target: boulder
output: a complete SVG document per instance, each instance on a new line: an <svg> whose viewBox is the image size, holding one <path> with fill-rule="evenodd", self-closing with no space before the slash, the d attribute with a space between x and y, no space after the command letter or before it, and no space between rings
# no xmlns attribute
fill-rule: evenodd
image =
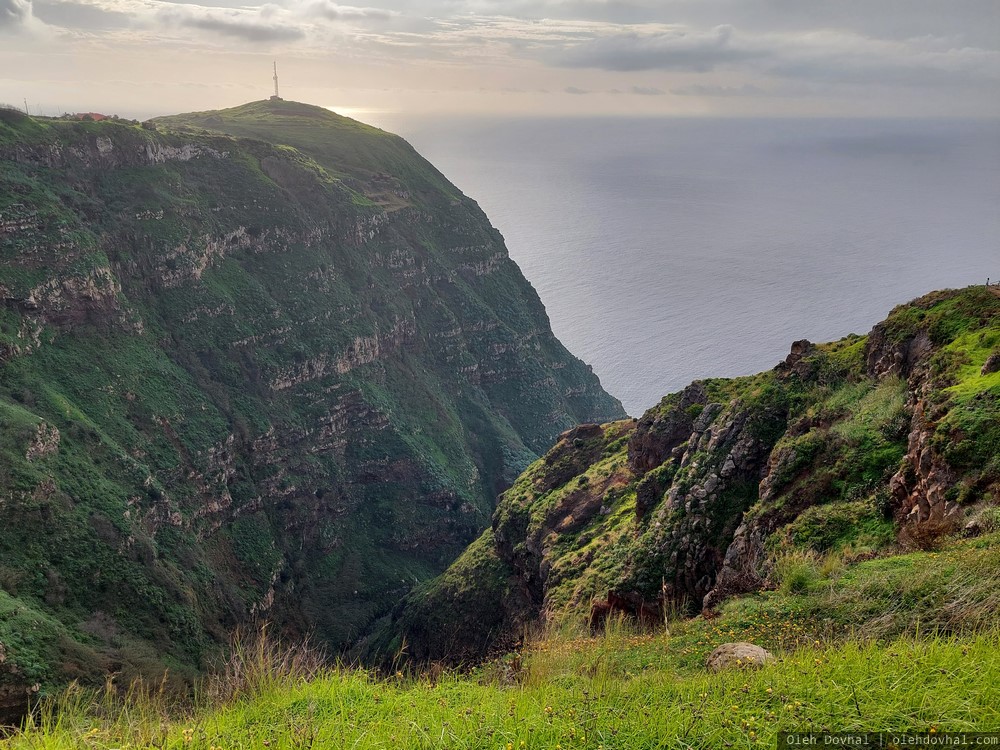
<svg viewBox="0 0 1000 750"><path fill-rule="evenodd" d="M981 375L985 376L996 372L1000 372L1000 351L994 351L986 360L981 370Z"/></svg>
<svg viewBox="0 0 1000 750"><path fill-rule="evenodd" d="M789 354L784 361L778 364L774 369L781 375L786 376L793 373L802 378L808 378L814 366L805 358L817 351L815 345L805 339L794 341Z"/></svg>
<svg viewBox="0 0 1000 750"><path fill-rule="evenodd" d="M706 659L706 668L712 672L718 672L731 668L758 667L773 659L773 655L765 649L747 642L725 643L716 648Z"/></svg>

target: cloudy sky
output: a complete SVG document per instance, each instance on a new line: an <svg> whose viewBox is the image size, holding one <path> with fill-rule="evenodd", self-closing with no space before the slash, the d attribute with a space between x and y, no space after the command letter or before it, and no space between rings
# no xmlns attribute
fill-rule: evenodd
<svg viewBox="0 0 1000 750"><path fill-rule="evenodd" d="M273 0L259 4L232 0L0 0L0 102L27 103L32 112L101 111L136 117L233 105L270 95L271 60L277 59L284 97L337 108L349 114L407 113L671 115L1000 116L1000 0L495 0L367 0L363 7L327 0Z"/></svg>

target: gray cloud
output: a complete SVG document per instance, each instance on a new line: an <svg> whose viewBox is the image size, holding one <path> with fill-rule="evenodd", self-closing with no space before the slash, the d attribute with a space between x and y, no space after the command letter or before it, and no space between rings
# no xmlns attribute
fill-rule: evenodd
<svg viewBox="0 0 1000 750"><path fill-rule="evenodd" d="M604 69L612 72L650 70L706 72L722 69L737 69L751 73L830 83L909 85L950 85L960 82L1000 79L1000 50L955 45L954 40L936 37L901 40L874 39L849 32L823 30L795 33L747 33L730 26L719 26L707 31L696 31L683 28L652 29L646 27L624 34L615 27L596 33L588 40L551 46L540 54L543 61L557 67ZM706 95L718 95L706 89Z"/></svg>
<svg viewBox="0 0 1000 750"><path fill-rule="evenodd" d="M1000 51L966 47L951 47L946 40L927 39L893 42L866 40L860 44L848 37L842 40L830 39L828 44L823 43L784 50L778 49L765 71L776 76L834 83L875 84L900 86L952 85L956 83L1000 78Z"/></svg>
<svg viewBox="0 0 1000 750"><path fill-rule="evenodd" d="M707 72L722 64L732 64L766 56L766 51L747 48L734 43L734 29L730 26L719 26L707 32L695 32L684 29L674 29L662 32L642 34L635 32L597 38L558 50L549 56L548 61L557 67L596 68L614 71L666 70Z"/></svg>
<svg viewBox="0 0 1000 750"><path fill-rule="evenodd" d="M32 18L32 5L30 0L0 0L0 31L10 31L28 25Z"/></svg>
<svg viewBox="0 0 1000 750"><path fill-rule="evenodd" d="M359 7L340 5L330 0L316 0L303 6L304 15L321 17L331 20L358 21L367 21L372 20L385 21L397 16L397 12L381 8Z"/></svg>
<svg viewBox="0 0 1000 750"><path fill-rule="evenodd" d="M159 20L178 26L203 30L250 42L270 42L293 41L305 38L305 33L303 29L271 20L275 9L265 5L259 12L247 12L239 10L221 10L190 7L164 9L158 15Z"/></svg>
<svg viewBox="0 0 1000 750"><path fill-rule="evenodd" d="M675 22L705 25L726 22L750 31L795 31L829 29L845 30L867 37L904 40L927 36L950 37L975 46L994 46L1000 38L1000 20L996 0L828 0L657 0L659 14L672 15Z"/></svg>
<svg viewBox="0 0 1000 750"><path fill-rule="evenodd" d="M757 86L750 84L744 84L736 86L720 85L693 84L671 89L670 94L684 96L717 97L748 96L767 96L771 94Z"/></svg>
<svg viewBox="0 0 1000 750"><path fill-rule="evenodd" d="M325 20L352 22L384 22L398 15L393 11L377 8L340 5L330 0L292 0L284 5L263 4L259 6L223 8L161 3L163 7L156 15L158 21L181 27L193 28L245 41L262 43L291 42L304 39L309 29L316 31L315 22Z"/></svg>
<svg viewBox="0 0 1000 750"><path fill-rule="evenodd" d="M814 29L841 29L872 37L907 39L928 35L960 38L964 43L980 46L994 45L1000 37L1000 17L995 0L572 0L384 0L400 7L418 6L429 15L465 13L492 14L536 18L589 19L621 24L665 23L707 28L727 23L749 31L800 31Z"/></svg>
<svg viewBox="0 0 1000 750"><path fill-rule="evenodd" d="M605 96L620 94L614 110L658 111L694 103L655 101L665 91L679 97L718 99L711 105L721 111L1000 114L995 93L1000 77L1000 0L623 0L340 0L262 0L0 0L0 46L19 55L9 82L38 76L43 69L52 80L78 75L50 51L57 45L95 70L113 68L118 46L130 55L151 55L157 65L172 66L177 49L210 48L213 54L233 53L232 63L216 58L234 80L244 74L238 55L279 43L307 67L318 91L329 85L329 62L349 61L352 78L336 82L381 105L384 81L402 79L399 91L417 90L432 78L458 108L465 107L469 87L537 90L541 86L563 95L509 102L511 107L582 111L610 105ZM423 98L413 97L414 107L424 107ZM52 27L79 31L56 34ZM52 47L36 43L36 39L51 40ZM5 97L19 97L20 86Z"/></svg>
<svg viewBox="0 0 1000 750"><path fill-rule="evenodd" d="M95 30L127 27L131 25L131 17L125 13L109 10L87 3L80 3L63 0L34 0L34 13L37 18L48 24L61 27Z"/></svg>

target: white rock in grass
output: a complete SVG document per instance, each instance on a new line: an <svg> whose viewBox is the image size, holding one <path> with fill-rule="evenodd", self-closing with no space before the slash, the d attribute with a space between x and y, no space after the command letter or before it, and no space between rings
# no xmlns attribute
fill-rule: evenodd
<svg viewBox="0 0 1000 750"><path fill-rule="evenodd" d="M716 648L706 659L706 666L709 671L716 672L731 668L758 667L773 659L773 655L765 649L747 642L725 643Z"/></svg>

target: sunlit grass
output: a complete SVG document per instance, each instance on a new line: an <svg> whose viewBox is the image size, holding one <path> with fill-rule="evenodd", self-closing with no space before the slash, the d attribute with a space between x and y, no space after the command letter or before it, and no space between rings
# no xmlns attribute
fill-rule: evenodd
<svg viewBox="0 0 1000 750"><path fill-rule="evenodd" d="M336 667L320 671L306 650L275 647L252 639L237 650L225 673L240 689L206 691L194 707L171 706L159 689L134 687L124 695L70 690L5 743L10 750L80 748L170 748L198 750L249 748L428 748L484 749L489 748L678 748L773 747L779 730L993 730L1000 725L1000 632L997 628L996 538L952 542L941 553L921 552L852 564L816 557L795 562L811 568L805 584L729 602L716 618L668 621L654 632L642 632L626 621L612 620L602 634L592 634L584 626L564 620L523 649L468 672L451 672L437 668L384 675L361 669ZM752 641L773 650L778 659L759 670L707 674L704 657L721 642Z"/></svg>
<svg viewBox="0 0 1000 750"><path fill-rule="evenodd" d="M7 742L10 748L255 748L532 748L773 747L776 731L809 729L868 730L970 730L995 728L1000 720L1000 638L994 633L963 638L898 639L888 644L852 642L839 646L806 646L755 672L678 673L655 664L664 648L670 649L670 636L610 636L625 639L613 648L601 640L556 645L529 659L525 681L507 685L456 673L432 681L418 677L381 678L361 670L335 669L312 681L271 685L224 708L171 717L142 695L108 713L77 697ZM646 658L652 665L624 670L614 664L614 649L620 646Z"/></svg>

